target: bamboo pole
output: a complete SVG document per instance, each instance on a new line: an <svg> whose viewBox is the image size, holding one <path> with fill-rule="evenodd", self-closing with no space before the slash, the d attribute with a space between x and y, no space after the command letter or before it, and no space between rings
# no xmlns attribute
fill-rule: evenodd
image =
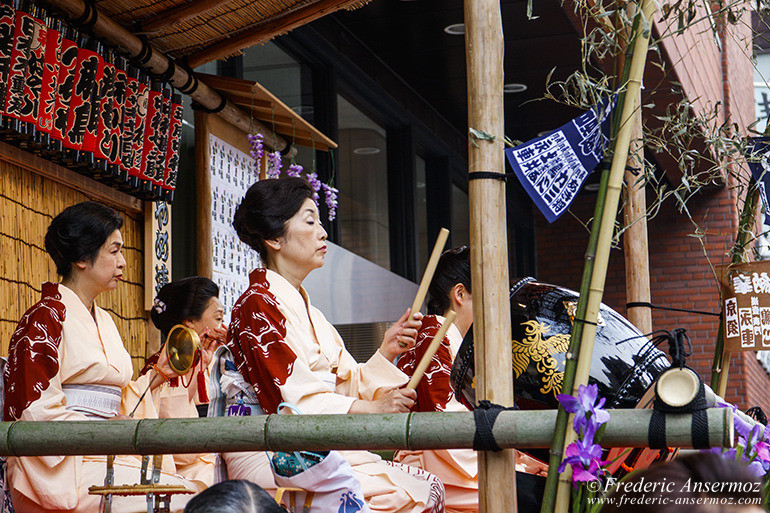
<svg viewBox="0 0 770 513"><path fill-rule="evenodd" d="M406 388L415 389L422 378L431 360L437 351L445 336L449 328L456 318L456 312L450 309L445 319L421 359Z"/></svg>
<svg viewBox="0 0 770 513"><path fill-rule="evenodd" d="M97 421L37 422L21 421L0 423L0 456L89 455L120 454L173 454L211 452L321 450L428 450L472 447L476 429L472 412L432 412L426 413L348 415L266 415L239 417ZM542 448L550 444L556 410L504 411L498 415L492 434L501 447ZM648 433L652 410L613 410L601 445L607 447L644 447L648 445ZM734 436L732 410L728 408L714 408L707 411L709 444L713 447L732 447ZM692 415L682 414L666 416L666 442L668 446L692 447ZM504 476L509 487L514 474Z"/></svg>
<svg viewBox="0 0 770 513"><path fill-rule="evenodd" d="M416 295L411 308L411 314L419 311L424 301L430 284L434 275L440 256L449 236L449 230L445 228L441 228L435 243L430 257L425 270Z"/></svg>
<svg viewBox="0 0 770 513"><path fill-rule="evenodd" d="M263 135L265 145L277 150L284 151L288 148L288 155L293 156L297 151L284 139L275 135L272 130L256 120L252 120L250 115L244 112L230 101L225 99L220 93L210 88L202 82L198 82L198 86L187 94L205 108L216 109L225 101L224 109L216 113L222 118L247 133L255 130ZM131 58L135 58L143 53L143 42L130 32L94 8L98 14L90 31L94 36L116 46L118 50ZM50 4L59 9L74 19L81 17L87 7L83 0L50 0ZM150 47L150 56L145 67L155 74L162 74L167 71L172 60L164 54ZM175 70L169 82L176 88L184 89L190 79L188 71L180 66L175 66Z"/></svg>
<svg viewBox="0 0 770 513"><path fill-rule="evenodd" d="M581 295L579 303L586 302L586 313L584 319L579 353L576 365L572 394L577 395L579 386L587 384L590 370L598 316L604 288L614 227L624 172L628 157L634 118L640 108L639 100L641 84L649 45L650 31L655 5L653 0L643 0L635 21L633 52L629 68L628 80L620 120L620 126L615 143L611 168L607 185L607 194L599 228L596 256L587 297ZM563 479L558 482L555 506L555 511L561 513L569 510L571 484L569 479ZM574 431L568 430L565 435L564 446L566 447L576 439ZM640 16L644 17L647 22L641 23ZM647 33L643 28L648 27Z"/></svg>
<svg viewBox="0 0 770 513"><path fill-rule="evenodd" d="M509 285L505 204L506 206L505 183L497 179L469 180L472 281L476 294L473 301L476 381L477 398L508 407L513 405L513 379L510 367L511 320L508 293ZM504 44L499 0L464 0L464 7L467 81L468 85L468 127L497 136L491 141L481 141L477 146L469 142L469 172L504 172L503 64ZM499 452L480 452L478 461L479 479L479 511L483 513L494 512L516 513L515 456L513 449Z"/></svg>

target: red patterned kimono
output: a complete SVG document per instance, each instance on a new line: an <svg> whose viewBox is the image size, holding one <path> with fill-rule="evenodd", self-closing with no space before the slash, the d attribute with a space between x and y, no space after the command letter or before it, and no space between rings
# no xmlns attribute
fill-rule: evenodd
<svg viewBox="0 0 770 513"><path fill-rule="evenodd" d="M478 511L478 493L477 454L472 449L454 449L450 450L416 451L399 451L394 460L427 470L441 479L446 488L446 512L465 512ZM452 324L431 361L416 389L419 399L412 410L429 412L440 411L468 411L466 407L455 398L450 381L451 368L463 338L458 328ZM441 316L429 315L424 317L414 348L402 355L398 362L399 369L411 376L430 345L444 320ZM516 471L542 475L547 475L547 465L523 453L516 451Z"/></svg>
<svg viewBox="0 0 770 513"><path fill-rule="evenodd" d="M348 353L338 333L319 311L312 306L303 288L299 290L278 274L270 270L256 269L250 275L251 285L234 306L226 344L243 379L253 387L260 408L267 413L275 413L281 401L289 402L305 414L346 414L356 399L375 400L394 388L406 383L407 377L378 352L366 363L360 364ZM366 500L373 511L404 512L443 511L443 489L439 481L426 472L393 465L366 451L342 451L361 483ZM276 485L266 481L266 461L263 453L233 453L224 455L229 479L249 479L269 489Z"/></svg>
<svg viewBox="0 0 770 513"><path fill-rule="evenodd" d="M25 313L10 341L9 358L4 377L6 390L4 420L47 421L93 420L109 418L118 413L126 414L134 407L149 381L149 374L134 382L130 381L133 371L131 359L109 314L95 305L93 316L74 292L60 283L44 283L42 290L42 299ZM74 513L99 511L100 497L88 494L88 486L103 484L106 471L106 456L44 456L8 458L8 476L12 498L16 511L30 513L67 510ZM139 483L141 460L133 456L117 456L115 460L115 484ZM146 512L146 502L144 496L134 497L114 497L112 512ZM146 396L135 414L136 418L157 418L158 388ZM173 473L175 469L172 457L164 457L164 472L160 482L182 485L194 491L199 489ZM172 502L172 509L180 512L190 495L176 497Z"/></svg>

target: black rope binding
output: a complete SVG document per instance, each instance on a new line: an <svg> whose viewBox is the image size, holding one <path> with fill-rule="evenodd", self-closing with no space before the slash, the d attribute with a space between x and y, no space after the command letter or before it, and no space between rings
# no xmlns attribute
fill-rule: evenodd
<svg viewBox="0 0 770 513"><path fill-rule="evenodd" d="M481 171L468 173L468 180L485 179L494 179L503 181L507 181L509 177L514 176L514 173L504 173Z"/></svg>
<svg viewBox="0 0 770 513"><path fill-rule="evenodd" d="M193 110L205 112L210 114L214 114L222 111L225 107L227 103L227 98L220 95L220 104L213 108L208 108L197 102L193 102L192 107Z"/></svg>
<svg viewBox="0 0 770 513"><path fill-rule="evenodd" d="M90 24L90 26L86 28L88 29L92 28L95 23L97 16L94 15L95 11L96 11L93 0L87 0L84 4L84 11L80 16L76 18L71 21L73 25L80 26L85 26L85 24Z"/></svg>
<svg viewBox="0 0 770 513"><path fill-rule="evenodd" d="M518 410L517 406L507 408L482 399L474 409L474 420L476 428L474 434L473 449L476 451L491 451L498 452L502 450L497 443L494 437L493 429L497 416L503 411L509 411Z"/></svg>
<svg viewBox="0 0 770 513"><path fill-rule="evenodd" d="M705 386L699 377L699 389L696 395L690 403L679 407L669 405L663 402L658 395L656 385L656 394L653 406L653 411L648 431L649 447L653 449L666 449L666 415L688 413L692 415L691 435L694 449L706 449L710 447L708 436L708 422L706 411L708 407L705 395ZM669 371L676 368L683 369L687 368L697 376L693 370L686 366L686 358L692 354L692 346L684 328L677 328L671 333L666 331L652 340L653 343L667 341L669 342L669 351L672 361Z"/></svg>
<svg viewBox="0 0 770 513"><path fill-rule="evenodd" d="M166 57L168 65L166 71L158 74L154 74L154 76L163 82L169 82L174 75L176 71L176 67L173 59Z"/></svg>
<svg viewBox="0 0 770 513"><path fill-rule="evenodd" d="M689 313L719 317L721 317L721 313L710 312L693 310L659 306L653 304L648 302L630 302L626 304L626 308L643 307L652 309L656 309Z"/></svg>

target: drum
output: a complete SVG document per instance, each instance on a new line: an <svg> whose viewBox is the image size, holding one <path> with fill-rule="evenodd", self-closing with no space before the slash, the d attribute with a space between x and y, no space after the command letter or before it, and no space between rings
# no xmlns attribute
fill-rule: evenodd
<svg viewBox="0 0 770 513"><path fill-rule="evenodd" d="M561 393L566 351L569 345L579 293L557 286L538 282L533 278L525 278L517 281L510 290L510 305L512 326L511 359L516 405L522 409L554 409L558 407L557 394ZM600 396L607 399L606 408L634 408L652 383L669 364L665 354L651 345L648 339L626 319L605 305L601 303L590 374L589 383L598 385ZM474 384L474 358L473 329L467 333L455 360L451 374L451 380L457 397L471 410L476 403Z"/></svg>

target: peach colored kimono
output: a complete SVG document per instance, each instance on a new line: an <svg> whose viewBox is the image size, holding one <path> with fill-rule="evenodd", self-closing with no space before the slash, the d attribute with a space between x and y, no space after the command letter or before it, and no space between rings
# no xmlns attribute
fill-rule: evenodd
<svg viewBox="0 0 770 513"><path fill-rule="evenodd" d="M437 476L444 484L446 492L446 512L465 512L478 511L478 496L477 453L471 449L452 449L450 450L400 451L396 454L395 461L421 468ZM455 398L450 382L451 368L463 338L458 328L452 324L416 388L418 398L413 411L469 411L466 407ZM423 324L418 334L415 347L402 355L397 364L399 369L411 376L445 319L441 316L430 315L423 317ZM516 471L547 476L547 465L523 453L516 451Z"/></svg>
<svg viewBox="0 0 770 513"><path fill-rule="evenodd" d="M390 390L406 383L407 377L378 352L366 363L360 364L348 353L340 336L319 310L312 306L304 289L298 290L280 275L270 270L256 269L250 275L251 285L234 306L227 338L227 346L239 374L253 389L248 391L256 401L256 411L276 413L280 402L292 403L304 414L346 414L356 399L375 400ZM438 480L428 473L392 464L371 453L363 451L342 451L361 483L366 501L373 511L404 512L443 511L443 488ZM229 479L251 479L267 489L275 488L264 453L236 453L224 455Z"/></svg>
<svg viewBox="0 0 770 513"><path fill-rule="evenodd" d="M149 382L150 374L131 382L133 370L130 356L124 347L117 329L109 314L95 305L95 318L73 291L58 283L44 283L42 293L42 299L25 313L11 339L8 362L4 376L6 390L4 420L57 421L105 419L117 413L129 414ZM17 511L27 513L60 511L99 512L100 497L88 494L89 485L103 485L106 469L106 456L8 457L8 475L12 500ZM139 483L141 460L135 456L117 456L115 460L115 484ZM113 497L113 512L146 512L145 496L132 497ZM172 457L164 457L162 483L183 485L194 492L200 489L174 473L174 463ZM146 395L135 414L135 418L156 418L157 389ZM177 495L172 501L172 511L181 511L191 495Z"/></svg>

